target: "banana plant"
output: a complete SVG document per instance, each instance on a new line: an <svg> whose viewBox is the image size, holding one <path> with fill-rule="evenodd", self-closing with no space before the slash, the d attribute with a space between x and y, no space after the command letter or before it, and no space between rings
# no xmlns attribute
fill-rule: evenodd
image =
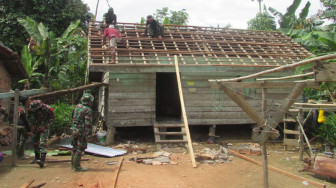
<svg viewBox="0 0 336 188"><path fill-rule="evenodd" d="M22 51L21 54L21 60L28 74L28 78L26 79L20 80L19 83L24 83L24 88L28 90L30 87L32 82L39 82L39 77L43 74L36 72L36 71L38 67L38 61L36 61L36 56L33 57L31 53L30 54L27 46L24 46Z"/></svg>
<svg viewBox="0 0 336 188"><path fill-rule="evenodd" d="M303 24L307 17L311 3L308 1L305 6L301 11L301 12L298 19L295 14L301 2L301 0L294 0L292 5L291 5L287 8L287 12L284 14L271 7L269 7L269 11L275 16L279 18L279 20L278 22L280 26L280 28L294 28L299 29L300 26L301 28Z"/></svg>

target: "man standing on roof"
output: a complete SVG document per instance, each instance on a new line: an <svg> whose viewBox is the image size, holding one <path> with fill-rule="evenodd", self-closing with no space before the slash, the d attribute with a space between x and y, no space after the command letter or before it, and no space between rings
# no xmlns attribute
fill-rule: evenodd
<svg viewBox="0 0 336 188"><path fill-rule="evenodd" d="M27 158L24 153L25 148L25 144L28 138L31 131L26 116L26 111L27 109L30 105L31 100L27 97L20 97L20 100L21 104L18 108L18 123L17 121L18 129L17 127L18 133L18 147L17 145L18 150L17 155L18 155L18 159L27 159Z"/></svg>
<svg viewBox="0 0 336 188"><path fill-rule="evenodd" d="M47 152L47 142L49 135L49 127L52 122L55 118L53 110L54 109L50 106L45 104L39 100L34 100L32 101L31 101L28 109L27 110L27 120L29 125L32 132L32 136L31 138L33 142L34 151L35 153L35 157L34 161L32 161L33 164L36 160L36 162L41 168L44 167L44 164Z"/></svg>
<svg viewBox="0 0 336 188"><path fill-rule="evenodd" d="M124 45L125 46L126 46L122 38L122 36L118 30L113 27L115 26L111 25L110 25L108 29L107 27L104 31L103 36L103 44L105 44L106 38L109 38L109 45L110 53L112 57L112 61L108 62L111 64L115 64L116 63L116 59L115 48L117 47L117 43L121 42L122 41Z"/></svg>
<svg viewBox="0 0 336 188"><path fill-rule="evenodd" d="M87 143L90 138L92 135L92 111L91 107L93 103L94 99L94 98L91 94L87 93L85 93L82 97L80 103L76 105L73 111L73 117L72 134L73 138L72 145L73 146L72 151L72 161L71 159L72 170L76 172L81 171L87 171L87 168L82 168L80 164L81 160L81 157L87 147Z"/></svg>
<svg viewBox="0 0 336 188"><path fill-rule="evenodd" d="M164 35L164 30L163 26L162 26L155 20L154 20L152 15L148 15L147 18L146 27L144 33L144 35L146 35L148 30L149 30L149 36L152 38L157 38L161 40L163 39Z"/></svg>
<svg viewBox="0 0 336 188"><path fill-rule="evenodd" d="M103 15L103 24L105 28L107 28L111 25L114 25L116 29L117 27L116 25L117 21L117 17L115 13L114 15L114 11L112 7L111 6L108 10L108 12Z"/></svg>

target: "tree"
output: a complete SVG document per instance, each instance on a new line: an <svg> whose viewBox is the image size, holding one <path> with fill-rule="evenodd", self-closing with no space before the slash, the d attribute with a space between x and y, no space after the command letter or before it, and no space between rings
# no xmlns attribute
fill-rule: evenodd
<svg viewBox="0 0 336 188"><path fill-rule="evenodd" d="M256 17L248 21L248 29L253 30L262 30L269 31L276 30L276 24L273 17L267 12L266 6L264 6L264 12L262 13L257 13Z"/></svg>
<svg viewBox="0 0 336 188"><path fill-rule="evenodd" d="M81 26L85 32L87 30L88 22L93 16L89 11L89 7L80 0L50 0L46 1L36 0L12 0L8 1L2 0L0 4L0 26L1 30L0 35L0 39L4 44L10 48L15 51L21 51L22 46L26 44L26 40L29 36L25 31L23 27L18 23L17 18L23 18L30 17L38 22L42 22L46 27L54 33L56 37L60 36L64 32L67 27L72 21L81 20Z"/></svg>
<svg viewBox="0 0 336 188"><path fill-rule="evenodd" d="M158 20L161 23L163 23L164 19L167 18L169 19L169 23L171 24L180 25L184 25L188 23L189 15L186 11L186 9L181 9L183 10L177 11L169 10L168 7L163 7L161 10L159 9L156 10L156 13L153 13L153 15L157 21Z"/></svg>
<svg viewBox="0 0 336 188"><path fill-rule="evenodd" d="M28 74L28 78L26 79L20 80L19 83L24 83L24 89L30 90L29 89L31 88L31 84L33 83L37 83L35 85L36 87L40 87L41 85L39 77L42 75L41 73L37 72L38 65L38 61L36 61L37 57L32 55L29 51L27 46L24 46L22 51L21 54L21 60Z"/></svg>

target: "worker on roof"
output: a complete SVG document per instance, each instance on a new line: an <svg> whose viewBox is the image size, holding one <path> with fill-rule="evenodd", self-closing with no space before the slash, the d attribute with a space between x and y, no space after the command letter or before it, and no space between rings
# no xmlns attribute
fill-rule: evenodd
<svg viewBox="0 0 336 188"><path fill-rule="evenodd" d="M32 139L35 154L35 158L32 162L32 163L36 162L40 167L40 168L44 167L44 164L47 153L47 142L49 135L49 128L52 122L55 118L53 110L53 108L39 100L32 100L29 105L27 109L27 114L26 116L30 129L32 132L31 141Z"/></svg>
<svg viewBox="0 0 336 188"><path fill-rule="evenodd" d="M115 13L114 15L114 11L112 7L111 6L108 10L108 12L103 15L103 23L105 28L107 28L111 25L114 25L116 29L117 27L117 17Z"/></svg>
<svg viewBox="0 0 336 188"><path fill-rule="evenodd" d="M164 27L159 24L156 20L154 20L152 15L148 15L147 17L146 26L144 33L144 35L147 35L148 30L149 32L149 36L152 38L157 38L162 40L164 36Z"/></svg>
<svg viewBox="0 0 336 188"><path fill-rule="evenodd" d="M110 54L112 57L112 61L108 62L111 64L115 64L116 62L116 57L115 50L117 46L117 43L122 42L125 47L128 48L125 43L125 42L122 37L122 36L118 30L114 28L114 25L110 25L108 29L107 27L104 31L103 36L103 44L106 44L106 38L110 39L108 44L110 50Z"/></svg>
<svg viewBox="0 0 336 188"><path fill-rule="evenodd" d="M72 161L71 159L72 170L75 172L83 171L87 171L87 168L85 168L81 167L80 163L81 161L81 157L87 147L88 140L91 139L92 133L92 111L91 107L93 103L94 99L94 98L91 94L87 93L85 93L82 97L80 103L76 105L73 111L73 115L72 135L73 139L72 144L73 148L72 149Z"/></svg>

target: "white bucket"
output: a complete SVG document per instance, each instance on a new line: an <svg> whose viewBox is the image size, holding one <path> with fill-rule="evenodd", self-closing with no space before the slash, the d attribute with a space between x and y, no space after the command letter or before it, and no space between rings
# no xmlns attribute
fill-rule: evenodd
<svg viewBox="0 0 336 188"><path fill-rule="evenodd" d="M97 136L100 144L105 144L106 136L107 132L103 130L99 130L97 133Z"/></svg>

